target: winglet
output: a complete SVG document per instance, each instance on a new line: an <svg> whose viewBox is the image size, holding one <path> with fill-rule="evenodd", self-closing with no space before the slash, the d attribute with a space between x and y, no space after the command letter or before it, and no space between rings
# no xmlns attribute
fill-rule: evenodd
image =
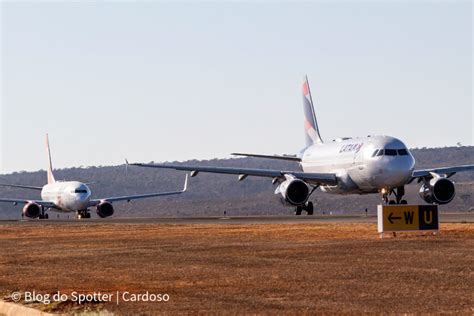
<svg viewBox="0 0 474 316"><path fill-rule="evenodd" d="M183 193L187 191L188 183L188 174L186 174L185 180L184 187L182 191Z"/></svg>
<svg viewBox="0 0 474 316"><path fill-rule="evenodd" d="M51 152L50 154L49 138L47 133L46 136L46 147L48 158L48 165L47 174L48 184L50 184L56 182L56 181L53 174L52 167Z"/></svg>

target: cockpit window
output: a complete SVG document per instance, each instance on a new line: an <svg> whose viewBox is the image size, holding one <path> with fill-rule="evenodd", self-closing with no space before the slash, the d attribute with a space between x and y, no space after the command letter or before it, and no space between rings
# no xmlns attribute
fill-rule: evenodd
<svg viewBox="0 0 474 316"><path fill-rule="evenodd" d="M73 192L76 193L87 193L87 190L83 189L77 189Z"/></svg>
<svg viewBox="0 0 474 316"><path fill-rule="evenodd" d="M372 157L387 156L397 156L397 154L400 156L407 156L408 154L408 153L407 149L378 149L373 152Z"/></svg>
<svg viewBox="0 0 474 316"><path fill-rule="evenodd" d="M407 150L405 149L398 149L398 155L403 156L407 156L408 154Z"/></svg>
<svg viewBox="0 0 474 316"><path fill-rule="evenodd" d="M395 149L385 149L385 155L390 156L396 156L397 154L397 150Z"/></svg>

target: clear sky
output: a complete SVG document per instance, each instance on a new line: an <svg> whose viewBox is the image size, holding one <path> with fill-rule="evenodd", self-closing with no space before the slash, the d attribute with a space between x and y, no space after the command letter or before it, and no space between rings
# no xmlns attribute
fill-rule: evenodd
<svg viewBox="0 0 474 316"><path fill-rule="evenodd" d="M374 134L385 134L399 137L410 147L436 147L457 144L472 145L474 137L472 91L472 2L413 1L379 2L218 2L188 3L150 2L2 2L1 6L1 130L0 173L45 169L44 133L49 132L55 168L63 167L121 164L126 156L131 161L166 161L228 157L230 152L237 151L264 153L294 153L304 146L301 83L304 75L308 74L323 139Z"/></svg>

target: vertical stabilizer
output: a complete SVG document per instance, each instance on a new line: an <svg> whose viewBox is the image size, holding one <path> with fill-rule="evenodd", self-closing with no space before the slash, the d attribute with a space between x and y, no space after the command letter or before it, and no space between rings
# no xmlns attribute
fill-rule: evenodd
<svg viewBox="0 0 474 316"><path fill-rule="evenodd" d="M50 149L49 142L49 138L47 133L46 136L46 149L48 157L48 165L47 172L48 184L54 183L55 181L55 180L52 169L52 163Z"/></svg>
<svg viewBox="0 0 474 316"><path fill-rule="evenodd" d="M304 120L306 144L308 146L312 145L316 143L321 143L323 142L320 135L313 104L307 76L305 78L302 89L303 95Z"/></svg>

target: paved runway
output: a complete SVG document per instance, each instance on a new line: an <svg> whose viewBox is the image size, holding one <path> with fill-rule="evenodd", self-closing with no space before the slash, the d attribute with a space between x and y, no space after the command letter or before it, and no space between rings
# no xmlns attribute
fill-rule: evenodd
<svg viewBox="0 0 474 316"><path fill-rule="evenodd" d="M134 218L120 217L101 219L97 218L76 220L78 219L60 219L40 220L36 219L32 220L0 220L0 225L11 224L19 225L36 223L41 224L45 223L50 224L64 225L85 224L175 224L286 224L309 223L339 222L348 223L376 223L377 219L375 215L364 216L366 215L317 215L309 216L305 215L297 216L253 216L231 217L168 217L146 218ZM440 213L440 223L474 223L474 213L470 212L464 213Z"/></svg>

